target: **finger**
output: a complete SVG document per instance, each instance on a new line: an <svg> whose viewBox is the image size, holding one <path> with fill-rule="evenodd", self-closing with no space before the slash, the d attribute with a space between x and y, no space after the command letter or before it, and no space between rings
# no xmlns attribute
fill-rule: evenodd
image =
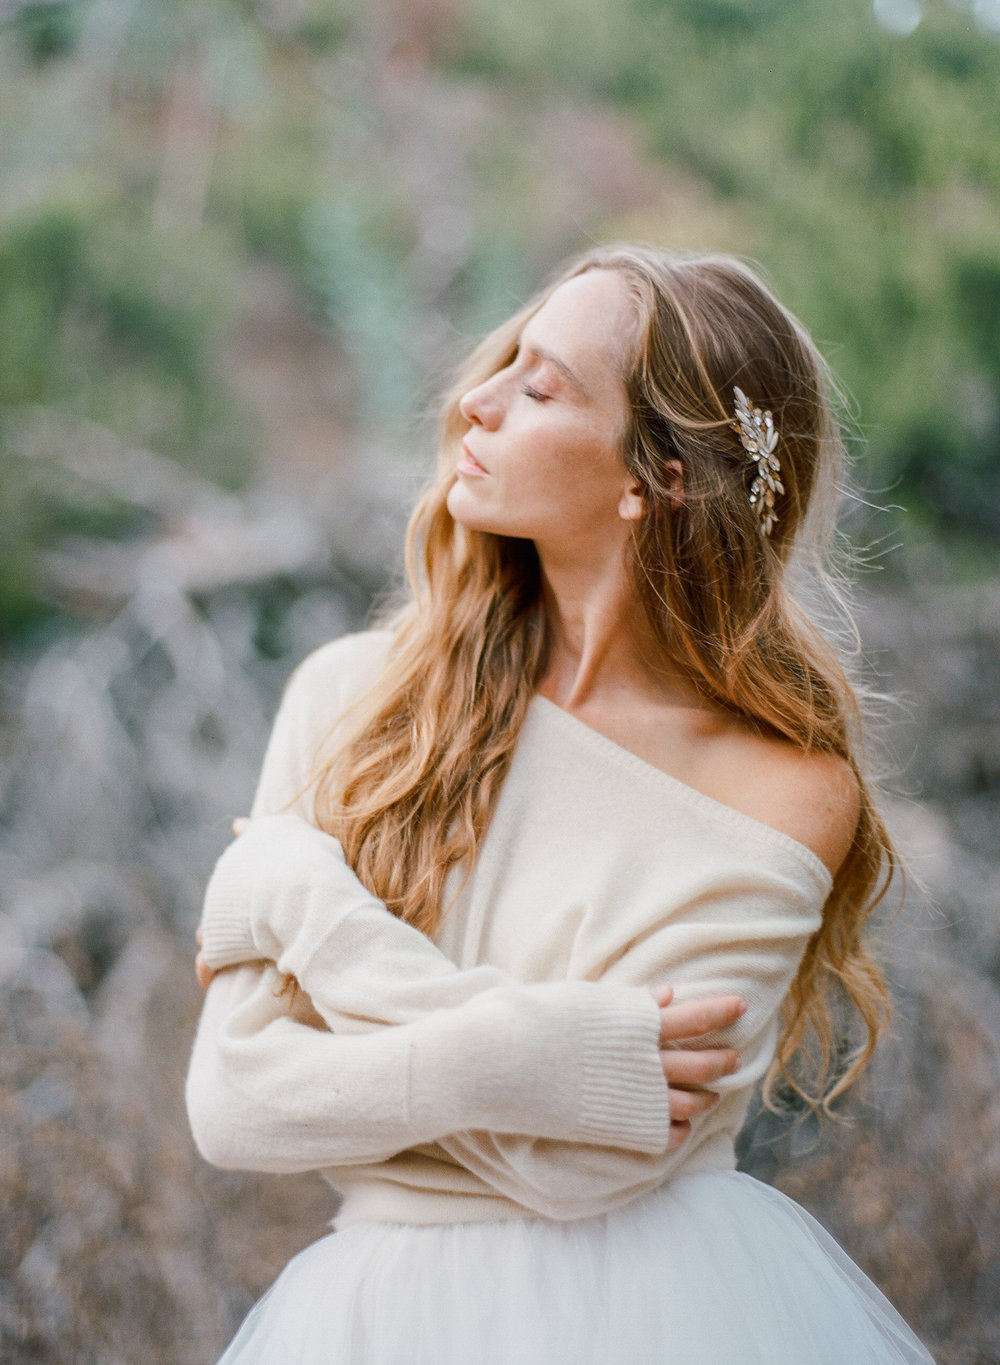
<svg viewBox="0 0 1000 1365"><path fill-rule="evenodd" d="M733 1024L746 1010L746 1002L740 997L719 997L676 1005L669 1005L661 1009L661 1043L698 1037Z"/></svg>
<svg viewBox="0 0 1000 1365"><path fill-rule="evenodd" d="M653 995L661 1009L669 1005L673 997L673 988L669 986L662 986L652 990Z"/></svg>
<svg viewBox="0 0 1000 1365"><path fill-rule="evenodd" d="M676 1121L672 1120L670 1126L670 1131L667 1150L670 1151L674 1150L681 1145L687 1138L691 1130L691 1126L689 1122L685 1121Z"/></svg>
<svg viewBox="0 0 1000 1365"><path fill-rule="evenodd" d="M249 817L237 817L232 822L232 832L237 837L244 833L249 826L250 822Z"/></svg>
<svg viewBox="0 0 1000 1365"><path fill-rule="evenodd" d="M660 1053L664 1075L670 1085L697 1087L708 1085L739 1070L741 1062L739 1054L731 1049L702 1049L696 1050L666 1049Z"/></svg>
<svg viewBox="0 0 1000 1365"><path fill-rule="evenodd" d="M202 989L207 989L215 974L215 970L209 966L200 952L196 957L195 962L195 971L198 982Z"/></svg>
<svg viewBox="0 0 1000 1365"><path fill-rule="evenodd" d="M715 1107L720 1097L716 1093L706 1090L696 1090L692 1091L671 1088L669 1092L670 1113L672 1121L688 1121L705 1113Z"/></svg>

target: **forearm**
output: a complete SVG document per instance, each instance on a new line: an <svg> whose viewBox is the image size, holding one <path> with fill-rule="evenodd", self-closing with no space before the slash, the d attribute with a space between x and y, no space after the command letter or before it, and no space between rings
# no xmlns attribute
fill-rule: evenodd
<svg viewBox="0 0 1000 1365"><path fill-rule="evenodd" d="M738 1130L753 1085L764 1075L774 1056L780 1004L804 939L792 936L786 940L785 971L775 970L777 944L743 945L738 950L707 953L702 961L685 960L678 943L673 961L666 962L670 935L657 936L657 964L643 965L644 952L636 949L634 962L623 961L624 971L666 970L677 982L680 996L703 999L707 991L749 995L754 1002L735 1027L727 1031L726 1040L740 1049L740 1069L718 1077L711 1084L720 1097L718 1107L693 1118L690 1136L679 1145L663 1143L657 1152L626 1151L618 1144L577 1144L499 1132L459 1132L440 1139L438 1144L448 1155L501 1194L540 1216L562 1220L600 1215L658 1186L685 1162L704 1137L712 1144L718 1136ZM710 1130L698 1136L703 1124Z"/></svg>
<svg viewBox="0 0 1000 1365"><path fill-rule="evenodd" d="M685 1155L684 1148L669 1150L669 1112L645 983L672 979L686 998L748 993L755 1005L733 1037L744 1054L740 1076L717 1087L746 1089L766 1068L773 1050L773 1020L809 927L798 914L774 917L751 944L735 939L707 941L698 925L669 926L641 940L613 966L604 982L524 987L488 966L463 975L425 938L366 895L351 913L331 916L319 900L312 910L335 926L327 934L305 933L303 958L287 958L274 942L283 971L294 968L308 995L334 1029L399 1034L372 1018L391 961L393 988L384 991L398 1020L426 1018L426 983L439 981L451 1008L437 1011L433 1030L416 1033L414 1058L421 1126L401 1123L402 1101L391 1100L389 1113L364 1106L366 1129L355 1127L350 1074L328 1070L350 1060L339 1038L337 1054L296 1032L281 1036L305 1066L300 1046L317 1052L318 1074L291 1093L285 1088L286 1071L277 1054L261 1054L248 1115L230 1107L221 1120L233 1132L266 1123L271 1148L283 1169L378 1159L392 1135L406 1147L426 1140L428 1131L449 1155L497 1191L541 1216L563 1219L602 1213L660 1184ZM558 1000L560 986L578 994L574 1006L578 1045L566 1049L567 1034L547 1028L545 1014L526 1009L535 990ZM634 991L638 1013L628 1029L619 1010ZM329 1115L326 1085L337 1091L337 1113ZM337 855L338 874L356 881ZM316 1104L303 1123L302 1105ZM413 954L399 952L401 941L411 945ZM315 895L316 876L306 878ZM319 835L316 846L330 852Z"/></svg>
<svg viewBox="0 0 1000 1365"><path fill-rule="evenodd" d="M441 1079L443 1113L448 1111L447 1086L472 1063L481 1085L488 1086L490 1068L503 1068L514 1111L522 1116L517 1132L542 1134L532 1118L539 1096L572 1084L581 1097L570 1128L544 1130L551 1136L615 1142L625 1148L655 1150L666 1143L670 1130L669 1104L658 1051L658 1013L651 994L628 983L617 985L576 982L524 984L488 964L460 971L425 935L394 916L364 888L345 863L337 842L294 816L252 821L249 830L223 855L206 895L205 945L221 966L229 954L270 960L299 983L328 1027L336 1033L367 1026L404 1025L439 1015L435 1025ZM487 1049L475 1041L469 1020L491 1010L497 1030Z"/></svg>
<svg viewBox="0 0 1000 1365"><path fill-rule="evenodd" d="M352 1018L378 1024L407 1024L435 1010L455 1008L487 990L518 985L508 974L486 964L462 971L424 934L388 912L383 903L371 895L347 865L337 841L296 815L278 815L251 820L247 831L226 850L218 862L206 892L202 923L202 956L214 970L246 961L270 960L302 986L329 1027L336 1029Z"/></svg>
<svg viewBox="0 0 1000 1365"><path fill-rule="evenodd" d="M781 1004L815 920L797 909L774 906L769 919L755 921L753 938L746 937L735 918L727 934L716 924L681 923L665 926L636 943L611 966L596 988L612 996L625 985L644 989L649 983L671 981L677 999L689 1002L718 996L746 998L749 1008L724 1035L701 1035L698 1046L734 1046L741 1056L741 1069L711 1083L721 1097L718 1119L737 1127L749 1093L773 1060ZM695 1118L693 1134L679 1147L670 1143L670 1126L663 1114L657 1143L640 1151L626 1139L629 1115L637 1093L624 1070L604 1069L602 1108L609 1118L603 1139L591 1136L582 1143L565 1133L541 1136L525 1117L489 1130L455 1131L437 1140L446 1153L498 1192L540 1216L558 1219L587 1217L608 1211L662 1183L697 1144L700 1123L716 1124L716 1117ZM576 1068L583 1062L583 1052L568 1063ZM517 1064L516 1048L507 1059Z"/></svg>
<svg viewBox="0 0 1000 1365"><path fill-rule="evenodd" d="M393 916L361 886L342 858L338 844L307 822L310 768L330 714L353 696L339 684L339 669L365 642L347 639L309 659L292 678L277 718L253 809L250 830L224 854L206 900L203 953L214 968L260 958L279 964L226 973L210 988L192 1062L188 1093L198 1143L219 1163L283 1171L365 1160L458 1130L523 1131L657 1151L670 1131L669 1103L658 1051L659 1013L649 992L576 983L526 987L488 965L461 972L428 938ZM296 978L323 1018L290 1017L288 999L275 999L282 972ZM401 1100L397 1048L407 1048L408 1109ZM383 1099L374 1105L364 1079L378 1076ZM362 1048L356 1035L365 1030L375 1035Z"/></svg>
<svg viewBox="0 0 1000 1365"><path fill-rule="evenodd" d="M605 996L586 983L556 983L539 987L526 996L501 989L485 993L452 1012L438 1012L413 1023L345 1034L326 1032L300 1002L293 1015L279 994L280 978L272 966L254 966L223 973L208 992L189 1071L187 1097L192 1129L205 1158L223 1166L284 1172L367 1162L468 1129L511 1134L525 1127L543 1137L595 1144L611 1140L607 1086L615 1087L616 1059L608 1046ZM623 1145L657 1150L662 1141L665 1084L661 1073L652 1106L625 1105ZM629 1009L616 1005L615 1026L631 1065L634 1055L655 1054L656 1012L651 1021L640 991Z"/></svg>

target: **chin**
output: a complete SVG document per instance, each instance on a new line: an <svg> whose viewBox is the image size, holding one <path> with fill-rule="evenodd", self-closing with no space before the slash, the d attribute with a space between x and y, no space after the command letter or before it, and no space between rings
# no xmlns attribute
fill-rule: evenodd
<svg viewBox="0 0 1000 1365"><path fill-rule="evenodd" d="M458 479L450 489L446 499L446 506L454 521L468 531L473 531L516 539L534 539L533 532L509 513L505 518L487 505L476 496L476 490L467 488Z"/></svg>
<svg viewBox="0 0 1000 1365"><path fill-rule="evenodd" d="M476 507L474 497L470 496L460 480L456 480L449 491L446 501L447 508L455 522L469 530L490 531L494 529L482 509Z"/></svg>

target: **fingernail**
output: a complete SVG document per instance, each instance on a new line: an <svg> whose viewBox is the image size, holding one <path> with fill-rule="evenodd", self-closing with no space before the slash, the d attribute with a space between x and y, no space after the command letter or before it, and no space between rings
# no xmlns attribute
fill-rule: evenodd
<svg viewBox="0 0 1000 1365"><path fill-rule="evenodd" d="M740 1015L744 1014L748 1008L746 1000L741 999L738 1004L737 1009L737 1013Z"/></svg>

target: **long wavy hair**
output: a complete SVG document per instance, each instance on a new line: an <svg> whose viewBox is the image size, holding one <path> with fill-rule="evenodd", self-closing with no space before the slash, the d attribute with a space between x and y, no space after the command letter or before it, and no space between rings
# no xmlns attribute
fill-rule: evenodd
<svg viewBox="0 0 1000 1365"><path fill-rule="evenodd" d="M854 771L861 793L861 813L852 843L785 1001L778 1050L764 1088L768 1102L780 1090L824 1109L863 1069L888 1016L886 983L863 941L863 925L888 886L896 859L864 772L858 694L834 646L792 596L791 584L832 584L827 570L844 453L827 366L802 326L741 261L724 256L678 256L639 246L593 249L575 260L529 304L487 337L470 356L442 407L437 474L413 511L407 538L408 601L389 619L394 638L382 677L339 727L336 753L320 762L315 785L317 822L340 840L355 874L395 913L430 934L445 910L445 890L461 884L488 829L528 706L546 670L550 642L537 554L531 542L458 526L446 507L462 438L470 425L458 410L462 395L514 361L522 328L562 282L594 269L619 271L634 298L639 326L623 347L620 369L632 411L620 456L644 493L645 512L633 529L628 559L636 597L665 653L706 699L807 751L841 756ZM766 537L748 495L751 466L732 426L734 385L775 414L784 488L772 534ZM680 461L684 496L678 501L668 465ZM843 1002L853 1007L854 1027L846 1028Z"/></svg>

